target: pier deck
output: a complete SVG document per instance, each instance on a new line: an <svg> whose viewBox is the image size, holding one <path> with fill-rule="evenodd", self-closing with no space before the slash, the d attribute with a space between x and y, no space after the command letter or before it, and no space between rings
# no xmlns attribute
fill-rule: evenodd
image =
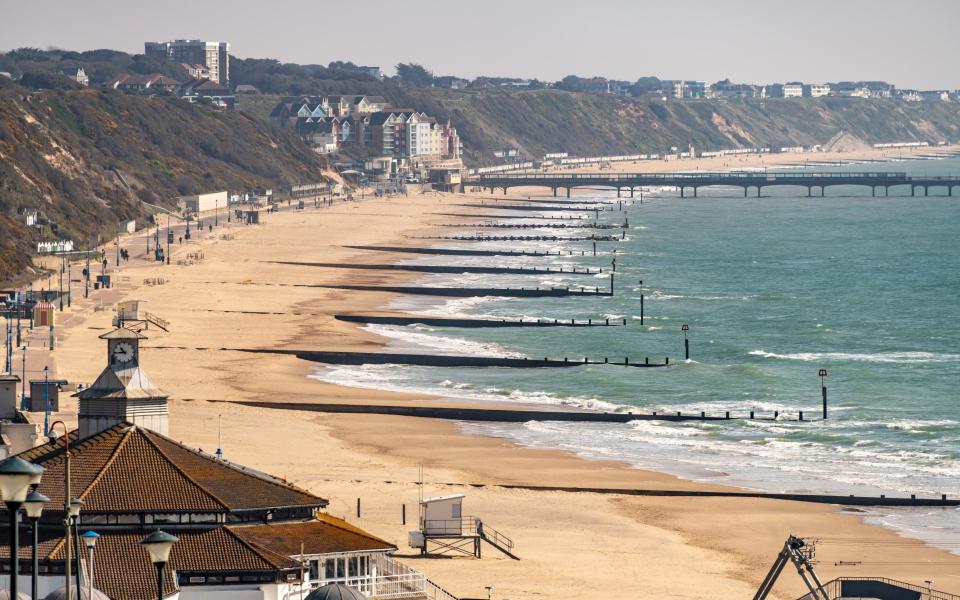
<svg viewBox="0 0 960 600"><path fill-rule="evenodd" d="M533 173L489 174L466 180L461 186L461 191L470 186L488 189L492 193L501 188L505 195L511 187L545 187L551 189L555 197L560 189L566 190L568 198L572 189L580 188L615 189L619 197L625 189L632 197L636 189L654 186L678 187L683 197L685 189L692 189L696 197L698 188L716 186L731 186L743 188L745 197L751 188L756 189L758 197L763 187L778 186L797 186L806 187L810 196L814 188L819 188L822 195L826 187L848 185L870 187L875 195L877 189L883 188L887 196L891 187L909 186L911 196L916 194L916 189L924 189L924 195L928 195L930 188L944 188L951 197L955 187L960 186L960 176L910 176L902 172L754 172L649 173Z"/></svg>

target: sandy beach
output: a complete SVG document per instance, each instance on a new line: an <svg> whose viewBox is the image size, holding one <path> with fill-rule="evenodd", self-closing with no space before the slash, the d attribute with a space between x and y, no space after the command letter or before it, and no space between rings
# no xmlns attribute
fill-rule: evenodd
<svg viewBox="0 0 960 600"><path fill-rule="evenodd" d="M303 349L337 351L378 351L386 340L333 317L337 314L383 311L393 294L314 287L343 284L397 284L416 281L417 273L319 268L279 263L286 261L342 263L381 263L410 257L350 249L343 246L371 244L414 245L406 236L437 234L450 218L430 214L448 210L464 196L431 193L351 202L268 215L263 226L226 225L176 248L173 263L191 253L202 253L202 260L162 267L142 259L147 247L143 235L123 241L134 259L120 268L117 289L93 292L61 315L51 372L72 382L90 383L105 365L105 344L96 337L111 329L112 305L120 299L137 299L170 323L170 332L149 329L142 364L154 381L171 395L171 437L212 452L217 446L219 420L225 458L286 478L331 500L329 511L396 543L401 558L459 597L485 598L484 586L494 586L493 597L513 600L578 596L611 598L750 598L789 534L826 539L817 550L818 572L823 581L839 576L882 576L918 584L933 578L938 589L960 594L960 557L865 523L858 511L831 505L742 498L662 498L576 492L535 491L500 487L509 484L606 488L721 489L613 462L586 460L564 452L526 449L506 441L463 433L456 422L381 415L324 414L298 410L272 410L234 404L239 401L457 405L451 401L417 395L335 386L309 377L319 366L287 355L242 352L235 349ZM483 559L421 559L406 544L408 530L415 528L417 499L424 496L466 492L465 514L476 515L513 538L522 561L514 561L486 547ZM617 169L653 171L747 167L830 159L831 155L783 155L742 160L731 158L618 165ZM807 591L789 567L775 590L777 599L797 598ZM841 155L844 160L898 156L897 150ZM77 409L72 400L61 403L64 416ZM164 277L164 285L145 285L145 279ZM29 368L35 371L43 361L38 351ZM423 489L416 483L421 465L425 475ZM946 149L924 148L921 155ZM400 523L404 503L408 522Z"/></svg>

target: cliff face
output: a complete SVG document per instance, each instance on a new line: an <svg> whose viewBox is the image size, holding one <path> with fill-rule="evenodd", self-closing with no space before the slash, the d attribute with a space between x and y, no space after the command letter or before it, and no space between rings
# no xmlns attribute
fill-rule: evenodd
<svg viewBox="0 0 960 600"><path fill-rule="evenodd" d="M155 99L92 90L33 92L0 80L0 281L10 281L27 268L36 242L53 238L49 229L26 228L22 211L33 209L57 226L58 237L73 239L80 249L96 243L99 235L112 236L119 221L143 218L148 211L141 201L172 207L178 195L225 189L235 191L262 186L275 187L295 181L319 181L328 164L289 133L274 130L265 123L240 113L222 113L173 98Z"/></svg>
<svg viewBox="0 0 960 600"><path fill-rule="evenodd" d="M890 100L869 100L849 98L675 101L566 92L557 90L506 91L494 90L474 91L406 90L410 104L442 119L451 119L460 132L470 164L493 163L492 152L505 147L517 147L528 157L538 157L548 152L564 151L581 156L639 153L664 153L673 145L684 150L691 142L699 151L734 147L781 146L825 144L842 131L869 143L897 141L955 141L960 139L960 104L943 102L904 103Z"/></svg>

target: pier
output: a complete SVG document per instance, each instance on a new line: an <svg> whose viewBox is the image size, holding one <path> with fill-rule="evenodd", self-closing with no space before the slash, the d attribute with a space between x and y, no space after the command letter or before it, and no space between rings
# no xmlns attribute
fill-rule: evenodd
<svg viewBox="0 0 960 600"><path fill-rule="evenodd" d="M636 189L655 186L678 188L683 198L687 189L692 189L695 198L699 188L718 186L730 186L743 188L745 198L751 189L756 189L758 197L764 187L779 186L798 186L807 188L808 196L813 195L813 190L819 188L821 197L829 186L855 186L870 187L874 196L879 188L888 196L891 188L907 186L911 196L915 196L918 189L922 189L926 197L931 189L945 189L948 196L953 196L954 187L960 186L960 176L910 176L903 172L823 172L815 173L793 172L704 172L697 173L584 173L580 174L544 173L488 174L464 181L461 192L468 186L490 189L491 194L500 188L506 194L511 187L545 187L551 189L555 197L559 190L566 190L566 196L570 197L572 189L581 188L614 189L619 197L626 191L633 198Z"/></svg>
<svg viewBox="0 0 960 600"><path fill-rule="evenodd" d="M591 222L583 224L524 223L485 223L472 224L468 223L440 224L439 226L447 228L478 229L603 229L607 230L616 229L629 229L628 223L620 224L602 224Z"/></svg>
<svg viewBox="0 0 960 600"><path fill-rule="evenodd" d="M453 318L424 317L414 316L359 315L335 315L336 320L355 323L408 326L417 324L441 327L472 328L546 327L603 327L626 326L628 320L592 319L569 320L547 319L526 320Z"/></svg>

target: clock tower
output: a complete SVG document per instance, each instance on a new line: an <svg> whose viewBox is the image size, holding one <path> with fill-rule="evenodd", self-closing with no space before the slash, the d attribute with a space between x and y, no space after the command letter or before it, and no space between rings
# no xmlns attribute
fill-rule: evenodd
<svg viewBox="0 0 960 600"><path fill-rule="evenodd" d="M107 341L107 366L91 386L75 394L79 401L79 430L81 440L121 422L129 422L168 435L168 394L156 387L140 367L139 343L147 337L134 330L121 327L99 337Z"/></svg>

